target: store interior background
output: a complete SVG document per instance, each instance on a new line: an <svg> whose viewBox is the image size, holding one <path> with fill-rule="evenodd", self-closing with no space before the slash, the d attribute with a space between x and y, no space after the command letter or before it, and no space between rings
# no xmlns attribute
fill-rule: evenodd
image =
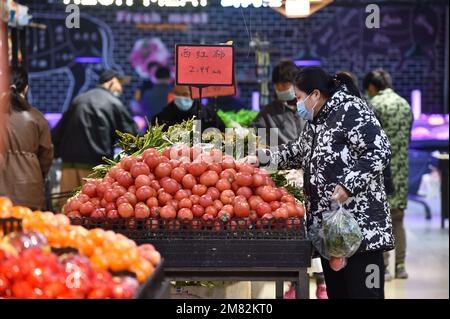
<svg viewBox="0 0 450 319"><path fill-rule="evenodd" d="M150 55L165 56L161 44L166 48L170 65L173 66L174 45L178 43L218 43L233 41L236 49L235 68L240 98L249 109L259 110L258 94L260 78L256 77L254 49L250 47L251 40L268 40L271 66L284 58L294 59L300 65L319 64L330 72L349 70L358 76L361 85L364 74L373 69L382 67L392 75L395 90L412 104L414 116L413 139L410 155L410 187L411 199L416 199L422 175L430 172L429 165L431 153L436 150L448 152L448 19L448 1L376 1L381 11L381 29L369 29L365 27L366 6L374 1L351 0L337 0L307 18L289 19L270 8L244 8L222 7L219 0L208 0L207 7L161 8L154 4L145 8L140 1L134 1L133 6L81 6L81 29L68 29L64 26L67 15L62 0L18 1L28 5L34 22L46 25L47 30L33 29L28 31L28 58L25 62L30 70L30 101L45 114L52 125L67 107L74 96L96 85L99 71L105 67L115 67L132 76L133 80L125 89L123 98L127 105L133 107L135 94L145 81L138 73L135 65L142 66L150 61L146 58L140 61L137 54L130 59L136 43L143 40L154 44L160 51L150 48ZM411 201L406 222L413 240L409 247L418 254L425 253L416 247L426 240L428 244L439 241L439 250L435 244L425 251L434 253L439 267L423 271L441 273L431 285L440 285L436 296L448 297L448 229L440 229L441 204L435 199L422 199L426 206L416 201ZM427 206L432 216L431 222L424 219ZM418 259L417 274L412 270L411 277L420 274L421 265ZM390 296L409 296L394 293ZM418 236L423 231L424 237ZM270 86L272 98L274 93Z"/></svg>

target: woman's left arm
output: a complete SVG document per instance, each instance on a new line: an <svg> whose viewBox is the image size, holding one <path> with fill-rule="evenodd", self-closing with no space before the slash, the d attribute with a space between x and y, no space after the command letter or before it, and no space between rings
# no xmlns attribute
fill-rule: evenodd
<svg viewBox="0 0 450 319"><path fill-rule="evenodd" d="M343 176L338 183L347 191L349 196L354 196L365 189L370 181L377 176L382 175L384 170L390 162L391 154L391 148L387 136L381 127L372 110L362 105L352 103L343 109L346 109L343 123L346 134L347 142L350 148L354 150L359 154L359 158L353 166L345 168Z"/></svg>

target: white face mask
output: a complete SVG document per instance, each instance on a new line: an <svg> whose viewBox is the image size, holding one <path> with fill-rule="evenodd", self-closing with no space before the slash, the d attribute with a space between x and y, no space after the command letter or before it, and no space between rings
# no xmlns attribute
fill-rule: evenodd
<svg viewBox="0 0 450 319"><path fill-rule="evenodd" d="M294 100L296 96L295 93L294 87L292 85L290 88L284 91L277 91L276 89L277 98L282 101L286 101L285 102Z"/></svg>

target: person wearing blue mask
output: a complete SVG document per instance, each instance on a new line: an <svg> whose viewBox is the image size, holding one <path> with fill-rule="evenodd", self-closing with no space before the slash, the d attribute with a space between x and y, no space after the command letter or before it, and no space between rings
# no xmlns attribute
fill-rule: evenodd
<svg viewBox="0 0 450 319"><path fill-rule="evenodd" d="M163 110L152 118L151 123L165 124L167 128L171 126L193 118L194 116L201 121L201 128L202 132L208 128L216 128L223 132L225 131L225 125L223 122L214 110L212 106L204 106L191 98L191 94L189 86L184 86L176 85L173 91L174 97L173 101L166 106Z"/></svg>
<svg viewBox="0 0 450 319"><path fill-rule="evenodd" d="M258 150L257 157L247 158L247 162L263 166L270 165L279 169L304 169L304 190L307 226L308 231L314 228L321 228L324 213L331 210L333 203L339 202L343 209L351 213L357 221L363 235L362 242L356 253L347 259L347 265L342 269L334 271L326 258L322 256L322 265L327 286L327 294L330 299L384 299L384 267L383 252L394 249L394 239L388 199L384 179L384 172L391 159L391 148L389 140L372 109L361 95L349 76L342 73L332 76L320 67L304 67L295 77L295 88L298 114L307 121L301 136L297 139L284 144L273 150L264 149ZM378 274L373 277L372 285L367 284L369 266Z"/></svg>
<svg viewBox="0 0 450 319"><path fill-rule="evenodd" d="M297 66L290 60L283 60L276 65L272 72L272 81L275 91L276 99L264 107L249 126L256 129L265 128L266 130L267 145L270 142L269 137L270 129L278 128L278 145L282 144L299 137L306 121L296 113L296 105L297 101L294 88L294 79L299 70Z"/></svg>

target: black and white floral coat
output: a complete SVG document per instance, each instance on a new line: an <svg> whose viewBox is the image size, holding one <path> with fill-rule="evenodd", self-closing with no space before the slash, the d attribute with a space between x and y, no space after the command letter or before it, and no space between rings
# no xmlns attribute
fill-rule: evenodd
<svg viewBox="0 0 450 319"><path fill-rule="evenodd" d="M266 151L259 155L262 164L270 162L274 165L278 165L278 169L304 169L304 185L305 203L307 215L307 228L320 227L322 220L322 214L330 209L331 197L337 184L343 186L350 195L349 199L343 204L343 208L352 213L360 226L364 237L358 252L381 250L391 250L394 246L394 241L389 206L384 184L383 171L390 161L391 153L389 141L373 112L364 100L349 94L345 86L341 86L328 100L314 120L307 123L299 139L279 146L277 151Z"/></svg>

